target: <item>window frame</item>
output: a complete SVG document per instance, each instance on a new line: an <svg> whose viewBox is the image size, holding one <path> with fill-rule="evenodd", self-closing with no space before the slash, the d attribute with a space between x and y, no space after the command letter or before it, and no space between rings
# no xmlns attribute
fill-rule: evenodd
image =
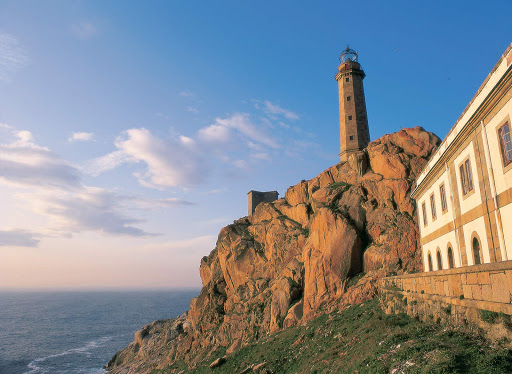
<svg viewBox="0 0 512 374"><path fill-rule="evenodd" d="M422 214L424 227L426 227L428 224L427 213L426 208L426 204L424 200L422 203Z"/></svg>
<svg viewBox="0 0 512 374"><path fill-rule="evenodd" d="M454 257L453 249L450 243L447 248L447 255L448 269L451 269L455 268L455 264Z"/></svg>
<svg viewBox="0 0 512 374"><path fill-rule="evenodd" d="M439 248L439 246L436 251L436 257L437 269L439 270L443 270L442 257L441 252Z"/></svg>
<svg viewBox="0 0 512 374"><path fill-rule="evenodd" d="M506 156L506 150L505 152L506 142L504 145L503 141L503 137L501 133L503 128L508 127L508 131L509 137L512 141L512 131L510 121L507 119L497 127L496 132L497 130L498 141L500 152L502 164L504 171L505 172L511 169L512 167L512 157L507 163Z"/></svg>
<svg viewBox="0 0 512 374"><path fill-rule="evenodd" d="M351 96L347 96L347 101L351 101Z"/></svg>
<svg viewBox="0 0 512 374"><path fill-rule="evenodd" d="M431 272L434 271L433 268L433 264L432 257L430 251L427 254L428 268L429 270L427 271Z"/></svg>
<svg viewBox="0 0 512 374"><path fill-rule="evenodd" d="M434 222L437 218L437 214L436 207L435 196L434 192L430 195L429 200L430 198L430 203L432 222Z"/></svg>
<svg viewBox="0 0 512 374"><path fill-rule="evenodd" d="M448 211L448 207L446 195L446 189L444 181L439 187L439 188L441 203L442 214L446 213Z"/></svg>
<svg viewBox="0 0 512 374"><path fill-rule="evenodd" d="M459 175L461 186L462 196L463 200L467 198L472 195L475 191L475 186L471 163L469 154L459 165Z"/></svg>

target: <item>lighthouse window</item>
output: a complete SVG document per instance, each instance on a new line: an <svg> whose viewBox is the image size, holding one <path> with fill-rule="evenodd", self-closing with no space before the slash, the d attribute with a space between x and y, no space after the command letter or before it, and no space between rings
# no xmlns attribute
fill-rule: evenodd
<svg viewBox="0 0 512 374"><path fill-rule="evenodd" d="M349 82L349 78L347 76L346 81L347 82Z"/></svg>
<svg viewBox="0 0 512 374"><path fill-rule="evenodd" d="M347 96L347 101L350 101L351 100L351 96Z"/></svg>
<svg viewBox="0 0 512 374"><path fill-rule="evenodd" d="M352 116L350 114L348 117L348 120L352 120Z"/></svg>
<svg viewBox="0 0 512 374"><path fill-rule="evenodd" d="M354 136L351 136L349 137L351 141L352 140L354 139Z"/></svg>

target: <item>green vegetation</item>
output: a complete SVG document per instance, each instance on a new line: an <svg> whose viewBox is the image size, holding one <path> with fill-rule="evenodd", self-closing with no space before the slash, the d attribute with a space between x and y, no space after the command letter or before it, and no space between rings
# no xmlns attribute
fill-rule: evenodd
<svg viewBox="0 0 512 374"><path fill-rule="evenodd" d="M485 310L479 310L480 319L485 322L490 323L495 323L498 318L499 314L496 312Z"/></svg>
<svg viewBox="0 0 512 374"><path fill-rule="evenodd" d="M404 314L386 315L380 310L377 299L357 306L353 306L344 311L322 316L303 326L297 326L263 338L258 343L243 347L237 352L227 356L227 362L220 367L212 370L209 365L214 359L225 355L225 348L220 348L211 356L206 358L192 373L238 373L253 364L267 362L267 368L275 373L387 373L396 368L397 372L416 373L498 373L512 372L512 351L498 346L491 346L479 337L448 329L438 324L423 323ZM184 367L182 362L176 362L172 368ZM167 373L163 370L154 373Z"/></svg>
<svg viewBox="0 0 512 374"><path fill-rule="evenodd" d="M344 192L350 188L351 186L350 184L343 182L332 182L334 183L330 183L327 187L332 190L336 190L340 192Z"/></svg>
<svg viewBox="0 0 512 374"><path fill-rule="evenodd" d="M445 307L441 307L442 310L447 314L451 314L452 307L453 306L449 305Z"/></svg>

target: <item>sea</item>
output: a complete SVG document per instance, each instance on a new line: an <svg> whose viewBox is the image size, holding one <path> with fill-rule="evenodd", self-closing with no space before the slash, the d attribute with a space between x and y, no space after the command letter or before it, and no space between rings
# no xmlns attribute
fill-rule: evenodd
<svg viewBox="0 0 512 374"><path fill-rule="evenodd" d="M158 319L174 318L184 313L188 309L190 299L198 295L199 290L82 292L0 292L0 374L60 374L97 374L106 373L103 367L117 351L127 346L133 339L134 332L146 324Z"/></svg>

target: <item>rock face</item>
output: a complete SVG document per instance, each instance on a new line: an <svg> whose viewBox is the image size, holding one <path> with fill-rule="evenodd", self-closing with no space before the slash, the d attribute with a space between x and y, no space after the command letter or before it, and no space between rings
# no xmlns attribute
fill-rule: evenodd
<svg viewBox="0 0 512 374"><path fill-rule="evenodd" d="M391 273L417 270L421 268L415 203L410 197L412 184L441 140L435 135L417 127L384 136L369 144L367 149L351 156L347 162L335 165L309 181L303 181L287 190L284 198L273 202L259 204L251 218L242 218L221 230L215 249L201 260L200 271L203 287L198 297L193 299L186 317L147 326L137 332L133 344L116 354L107 367L113 373L142 373L161 368L172 371L178 359L190 366L222 346L232 351L269 333L301 323L319 314L353 303L358 303L373 298L377 291L377 280Z"/></svg>

